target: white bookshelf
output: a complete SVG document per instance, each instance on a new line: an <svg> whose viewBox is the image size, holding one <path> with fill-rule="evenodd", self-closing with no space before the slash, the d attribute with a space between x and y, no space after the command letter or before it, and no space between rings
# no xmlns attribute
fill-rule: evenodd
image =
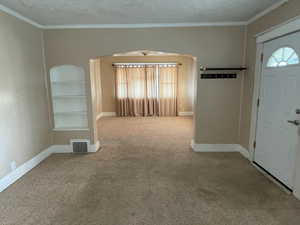
<svg viewBox="0 0 300 225"><path fill-rule="evenodd" d="M50 70L50 76L52 99L53 110L54 124L54 130L88 130L88 119L87 104L86 87L84 70L82 68L70 65L64 65L62 66L55 67Z"/></svg>

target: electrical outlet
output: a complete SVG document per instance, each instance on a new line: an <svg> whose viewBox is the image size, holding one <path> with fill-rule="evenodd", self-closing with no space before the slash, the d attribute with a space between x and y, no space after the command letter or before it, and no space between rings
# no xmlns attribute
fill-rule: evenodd
<svg viewBox="0 0 300 225"><path fill-rule="evenodd" d="M17 166L16 162L14 161L13 160L10 164L11 169L12 171L16 170Z"/></svg>

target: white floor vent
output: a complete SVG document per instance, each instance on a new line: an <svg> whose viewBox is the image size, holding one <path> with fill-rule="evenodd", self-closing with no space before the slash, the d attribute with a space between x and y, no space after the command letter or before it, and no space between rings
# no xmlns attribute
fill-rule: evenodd
<svg viewBox="0 0 300 225"><path fill-rule="evenodd" d="M88 151L89 141L87 140L71 140L71 142L72 148L74 153L87 153Z"/></svg>

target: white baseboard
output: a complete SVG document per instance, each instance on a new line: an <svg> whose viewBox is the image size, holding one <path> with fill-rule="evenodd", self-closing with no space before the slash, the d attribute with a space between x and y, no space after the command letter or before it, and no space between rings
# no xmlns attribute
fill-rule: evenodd
<svg viewBox="0 0 300 225"><path fill-rule="evenodd" d="M100 118L103 117L115 117L116 116L116 112L103 112L100 114Z"/></svg>
<svg viewBox="0 0 300 225"><path fill-rule="evenodd" d="M96 144L90 145L89 148L89 152L97 152L100 148L101 144L100 146L100 141L97 141Z"/></svg>
<svg viewBox="0 0 300 225"><path fill-rule="evenodd" d="M178 116L193 116L193 112L178 112Z"/></svg>
<svg viewBox="0 0 300 225"><path fill-rule="evenodd" d="M34 157L20 166L16 169L7 175L0 179L0 192L2 192L4 190L19 179L28 172L35 167L52 154L52 150L51 146Z"/></svg>
<svg viewBox="0 0 300 225"><path fill-rule="evenodd" d="M237 151L241 153L246 159L250 160L250 154L248 150L242 146L238 144L237 144L236 148L237 146Z"/></svg>
<svg viewBox="0 0 300 225"><path fill-rule="evenodd" d="M96 116L96 120L98 120L102 117L102 113L101 113Z"/></svg>
<svg viewBox="0 0 300 225"><path fill-rule="evenodd" d="M242 154L245 158L249 159L249 152L239 144L198 144L193 141L192 139L191 146L194 152L238 152Z"/></svg>
<svg viewBox="0 0 300 225"><path fill-rule="evenodd" d="M72 153L73 151L72 146L70 145L52 145L51 148L53 154L62 153Z"/></svg>
<svg viewBox="0 0 300 225"><path fill-rule="evenodd" d="M52 145L31 159L20 166L15 170L11 172L7 175L2 178L0 178L0 192L1 192L7 188L12 184L15 182L28 172L35 167L52 154L61 153L71 153L73 152L72 145ZM92 145L88 145L88 152L92 153L93 152L97 152L100 148L100 143L98 140L97 143Z"/></svg>
<svg viewBox="0 0 300 225"><path fill-rule="evenodd" d="M300 200L300 193L298 192L296 191L298 190L294 190L293 193L296 198Z"/></svg>

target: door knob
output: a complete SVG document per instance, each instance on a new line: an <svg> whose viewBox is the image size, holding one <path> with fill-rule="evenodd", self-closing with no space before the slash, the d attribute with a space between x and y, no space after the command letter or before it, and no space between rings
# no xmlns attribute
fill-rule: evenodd
<svg viewBox="0 0 300 225"><path fill-rule="evenodd" d="M298 120L288 120L288 123L295 124L293 125L299 126L300 125L300 121Z"/></svg>

